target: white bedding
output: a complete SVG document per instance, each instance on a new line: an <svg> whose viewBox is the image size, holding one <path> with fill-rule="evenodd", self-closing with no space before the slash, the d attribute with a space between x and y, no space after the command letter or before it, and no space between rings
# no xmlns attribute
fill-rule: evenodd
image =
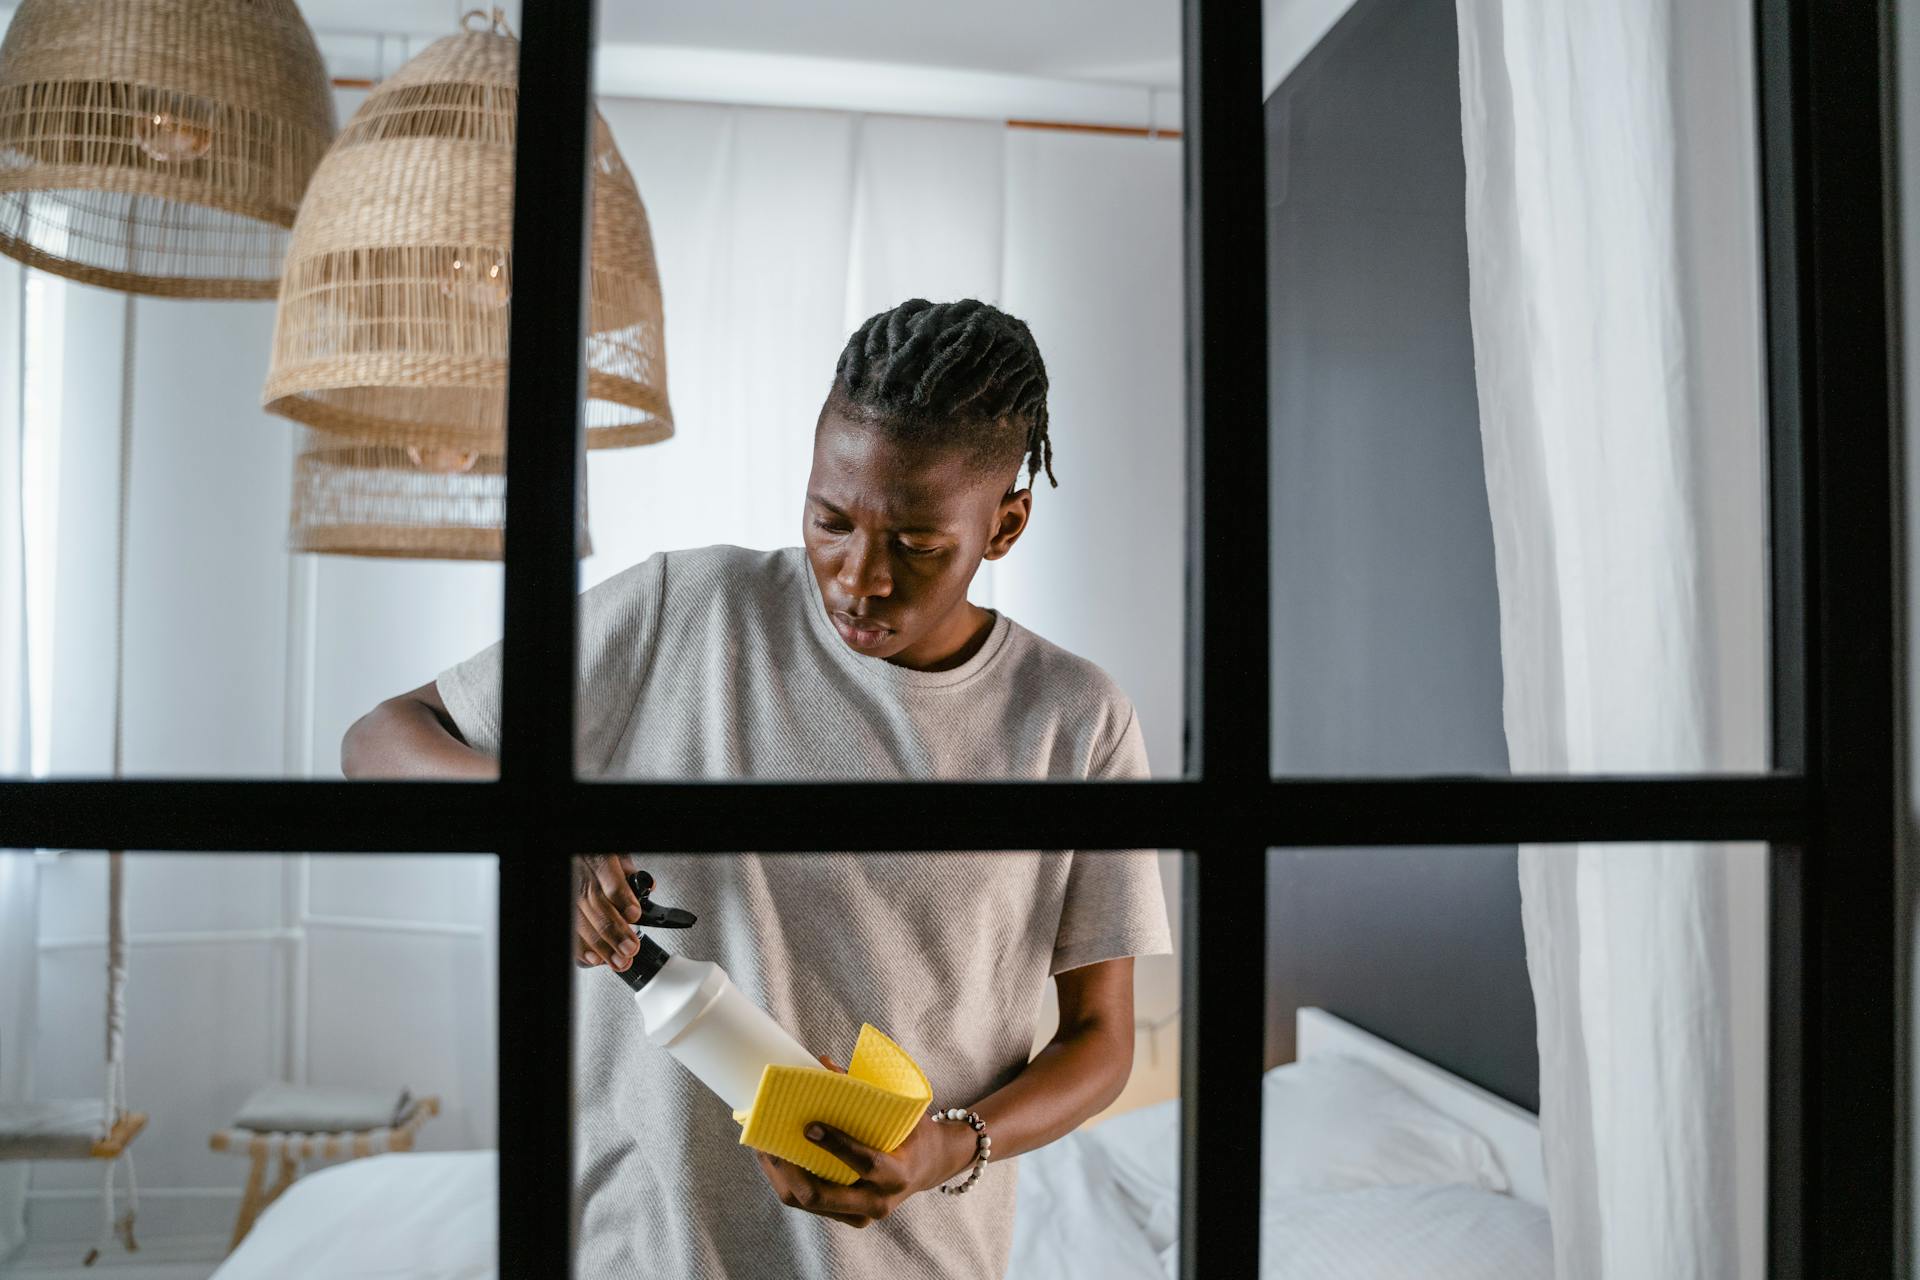
<svg viewBox="0 0 1920 1280"><path fill-rule="evenodd" d="M1552 1244L1545 1210L1503 1194L1508 1184L1493 1153L1480 1136L1427 1106L1365 1062L1329 1055L1267 1072L1263 1087L1262 1280L1552 1280ZM1178 1102L1166 1102L1123 1115L1020 1158L1020 1186L1008 1280L1090 1277L1102 1280L1178 1280Z"/></svg>
<svg viewBox="0 0 1920 1280"><path fill-rule="evenodd" d="M216 1280L280 1280L308 1276L344 1280L495 1280L497 1245L496 1185L497 1153L490 1151L388 1154L351 1161L301 1178L261 1216L243 1243L216 1272Z"/></svg>
<svg viewBox="0 0 1920 1280"><path fill-rule="evenodd" d="M1541 1280L1552 1280L1553 1256L1546 1210L1511 1197L1457 1184L1442 1186L1388 1186L1301 1193L1268 1201L1261 1215L1261 1280Z"/></svg>
<svg viewBox="0 0 1920 1280"><path fill-rule="evenodd" d="M1390 1099L1370 1067L1325 1058L1269 1072L1264 1099L1268 1156L1262 1196L1262 1280L1551 1280L1552 1260L1545 1210L1497 1192L1502 1184L1473 1135L1409 1097ZM307 1274L337 1280L494 1280L496 1233L494 1152L387 1155L355 1161L300 1179L263 1217L214 1280L272 1280ZM1112 1120L1019 1158L1019 1188L1009 1280L1166 1280L1177 1275L1177 1103L1168 1101ZM1363 1095L1371 1099L1364 1116L1343 1115L1332 1103Z"/></svg>
<svg viewBox="0 0 1920 1280"><path fill-rule="evenodd" d="M1089 1141L1090 1133L1080 1132L1016 1159L1019 1179L1011 1260L1005 1280L1054 1280L1082 1275L1107 1280L1167 1280L1162 1255L1172 1242L1171 1234L1162 1235L1150 1212L1145 1214L1122 1192L1099 1145ZM1177 1202L1167 1223L1177 1225Z"/></svg>

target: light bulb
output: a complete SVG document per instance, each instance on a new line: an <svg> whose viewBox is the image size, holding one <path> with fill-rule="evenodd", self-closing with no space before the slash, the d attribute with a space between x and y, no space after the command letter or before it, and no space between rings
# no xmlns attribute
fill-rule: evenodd
<svg viewBox="0 0 1920 1280"><path fill-rule="evenodd" d="M511 289L506 260L496 254L488 261L455 257L439 287L443 296L488 310L496 310L505 306L510 299Z"/></svg>
<svg viewBox="0 0 1920 1280"><path fill-rule="evenodd" d="M212 142L212 130L168 111L142 112L134 121L134 135L141 149L151 158L163 164L201 159L210 151Z"/></svg>
<svg viewBox="0 0 1920 1280"><path fill-rule="evenodd" d="M419 469L440 474L463 474L469 471L476 465L479 455L477 451L460 450L443 446L437 447L407 446L406 451L409 460Z"/></svg>

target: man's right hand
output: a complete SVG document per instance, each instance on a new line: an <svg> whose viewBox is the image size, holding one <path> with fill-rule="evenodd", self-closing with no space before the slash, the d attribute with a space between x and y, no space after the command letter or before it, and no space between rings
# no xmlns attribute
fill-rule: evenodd
<svg viewBox="0 0 1920 1280"><path fill-rule="evenodd" d="M577 856L574 861L576 891L575 922L578 966L587 969L604 963L622 972L627 968L639 948L635 927L641 915L640 902L625 877L639 868L629 855L598 854Z"/></svg>

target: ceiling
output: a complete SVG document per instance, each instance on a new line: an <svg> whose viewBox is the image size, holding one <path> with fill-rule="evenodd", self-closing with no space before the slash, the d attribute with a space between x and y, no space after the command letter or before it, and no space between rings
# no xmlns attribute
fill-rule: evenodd
<svg viewBox="0 0 1920 1280"><path fill-rule="evenodd" d="M969 0L964 4L933 0L601 0L600 31L602 42L696 47L941 66L1170 88L1179 85L1180 0ZM308 22L319 32L447 33L454 29L457 12L475 6L450 0L301 0ZM506 0L509 14L518 14L519 0Z"/></svg>

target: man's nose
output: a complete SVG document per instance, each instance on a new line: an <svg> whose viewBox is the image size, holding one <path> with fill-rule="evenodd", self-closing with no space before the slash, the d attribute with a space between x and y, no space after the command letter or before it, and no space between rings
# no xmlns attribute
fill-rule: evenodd
<svg viewBox="0 0 1920 1280"><path fill-rule="evenodd" d="M839 568L838 581L843 590L855 597L883 597L891 594L892 582L889 562L883 540L857 533L851 540Z"/></svg>

